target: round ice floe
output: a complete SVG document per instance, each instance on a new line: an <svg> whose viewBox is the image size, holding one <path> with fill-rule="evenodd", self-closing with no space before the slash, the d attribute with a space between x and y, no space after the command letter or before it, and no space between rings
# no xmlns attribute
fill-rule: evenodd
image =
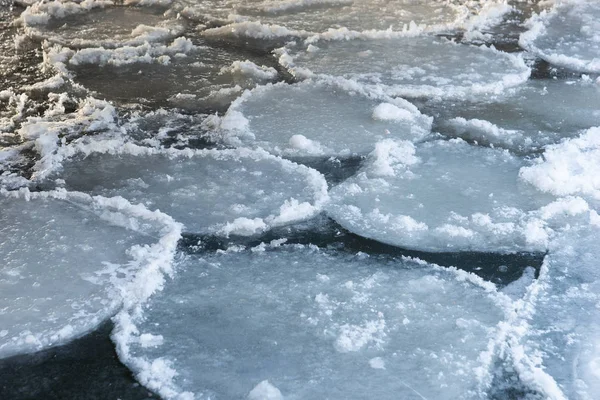
<svg viewBox="0 0 600 400"><path fill-rule="evenodd" d="M552 64L584 72L600 73L600 4L595 1L584 1L575 1L559 2L552 11L535 15L529 22L530 30L521 35L519 43L522 47L534 53Z"/></svg>
<svg viewBox="0 0 600 400"><path fill-rule="evenodd" d="M295 156L347 156L357 154L365 154L372 151L375 143L387 137L417 141L426 136L430 131L432 119L420 113L416 107L403 99L379 98L369 97L332 85L307 81L296 85L281 84L259 87L245 94L234 102L225 115L219 122L220 132L226 142L236 145L256 145L280 155Z"/></svg>
<svg viewBox="0 0 600 400"><path fill-rule="evenodd" d="M167 398L195 398L252 399L367 399L468 398L478 392L478 378L488 371L488 358L480 357L503 315L495 288L466 273L408 261L382 261L375 258L326 253L315 248L296 245L273 250L232 252L220 255L189 258L180 268L176 277L164 290L149 301L140 320L133 320L139 330L133 336L131 326L117 326L116 339L121 358L135 373L140 382Z"/></svg>
<svg viewBox="0 0 600 400"><path fill-rule="evenodd" d="M562 80L532 80L520 87L484 101L449 102L445 101L427 103L422 110L436 117L439 130L445 134L475 141L481 144L493 144L520 151L538 149L545 145L556 143L562 138L574 136L581 130L600 125L600 85L588 79L574 81Z"/></svg>
<svg viewBox="0 0 600 400"><path fill-rule="evenodd" d="M547 239L538 235L537 224L529 220L529 214L549 199L518 179L519 170L525 163L507 151L471 146L461 140L454 139L449 141L435 141L421 144L416 147L411 143L386 140L379 143L361 173L330 190L331 199L326 212L344 227L360 235L405 248L427 251L466 251L511 252L525 250L543 250Z"/></svg>
<svg viewBox="0 0 600 400"><path fill-rule="evenodd" d="M290 162L268 154L264 151L238 150L171 150L161 151L129 145L107 148L101 143L93 143L82 151L93 153L84 158L76 156L70 161L64 163L63 171L57 176L65 181L68 188L105 196L122 196L134 203L141 202L151 209L159 209L184 224L188 232L250 235L264 231L271 227L311 218L319 212L327 198L327 185L322 175L313 169Z"/></svg>
<svg viewBox="0 0 600 400"><path fill-rule="evenodd" d="M256 36L260 31L246 28L260 20L263 25L263 34L269 31L274 37L279 32L268 27L285 27L285 31L299 33L332 33L351 30L366 35L375 31L413 32L446 30L487 26L499 21L504 13L511 9L501 1L475 2L450 3L442 0L399 0L392 2L381 0L279 0L253 1L236 1L233 12L238 21L228 27L212 29L222 33L226 32L251 36ZM196 18L210 19L218 15L222 23L232 19L232 10L218 7L222 2L212 2L215 6L208 8L202 5L195 5L187 9L185 14ZM238 20L250 20L241 22Z"/></svg>
<svg viewBox="0 0 600 400"><path fill-rule="evenodd" d="M66 67L75 73L74 80L89 89L110 100L141 102L156 106L166 105L184 108L216 108L226 106L246 88L252 87L258 82L267 82L277 78L277 73L274 68L255 63L250 60L240 61L237 54L226 49L194 44L189 40L180 36L168 45L146 44L135 46L127 46L114 49L94 48L83 49L71 55Z"/></svg>
<svg viewBox="0 0 600 400"><path fill-rule="evenodd" d="M46 39L52 42L73 48L90 47L113 47L125 45L138 45L147 42L163 41L174 38L182 33L184 29L182 25L167 19L157 10L149 8L117 7L99 7L87 9L76 3L64 2L54 2L55 6L50 3L37 3L24 12L21 18L25 27L26 35ZM34 15L40 16L48 15L48 21L33 19Z"/></svg>
<svg viewBox="0 0 600 400"><path fill-rule="evenodd" d="M542 156L536 160L536 164L523 168L520 172L520 177L525 181L530 183L542 191L554 194L558 196L575 195L589 196L597 201L600 200L600 126L588 130L579 137L566 140L559 144L548 146Z"/></svg>
<svg viewBox="0 0 600 400"><path fill-rule="evenodd" d="M179 237L178 228L167 216L133 207L121 199L93 199L86 195L62 192L25 193L0 192L0 257L2 261L0 268L0 358L19 353L29 352L65 342L91 330L114 313L123 302L137 302L137 294L156 289L151 280L153 271L148 271L149 258L156 235L165 235L164 229L173 229L170 247L161 245L158 250L164 257L172 253ZM129 291L126 286L142 270L147 276L147 287L137 287L135 291ZM159 272L154 278L156 282L161 283L162 276Z"/></svg>
<svg viewBox="0 0 600 400"><path fill-rule="evenodd" d="M389 39L367 40L358 39L347 40L318 41L301 49L293 46L283 51L279 61L294 74L300 76L324 75L341 77L393 95L413 97L455 97L467 94L492 93L500 93L505 89L525 82L531 73L519 55L504 53L491 48L457 44L444 39L426 36Z"/></svg>

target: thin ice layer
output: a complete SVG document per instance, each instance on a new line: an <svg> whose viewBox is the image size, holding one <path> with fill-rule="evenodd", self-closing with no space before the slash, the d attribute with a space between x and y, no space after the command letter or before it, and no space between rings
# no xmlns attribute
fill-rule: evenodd
<svg viewBox="0 0 600 400"><path fill-rule="evenodd" d="M296 85L280 84L259 87L245 94L234 102L225 115L219 122L220 133L226 142L236 145L252 145L259 146L275 154L290 156L348 156L358 154L365 154L372 151L375 143L385 138L394 138L418 141L430 133L432 119L420 113L417 108L405 100L383 97L365 96L336 85L308 81Z"/></svg>
<svg viewBox="0 0 600 400"><path fill-rule="evenodd" d="M149 213L145 218L128 211L131 205L105 199L92 199L82 194L59 192L23 193L0 192L0 257L3 261L0 267L0 359L19 353L30 352L62 343L88 332L115 313L126 297L136 295L123 290L128 281L147 267L146 249L157 240L155 226L162 217ZM170 254L166 248L161 248L164 255ZM134 229L124 229L123 225ZM146 290L138 287L139 292Z"/></svg>
<svg viewBox="0 0 600 400"><path fill-rule="evenodd" d="M172 149L163 151L131 145L121 146L118 142L114 149L100 142L94 143L82 150L86 157L76 156L63 164L63 171L56 176L64 180L69 189L107 196L122 196L135 204L140 203L153 210L158 209L184 224L188 232L250 235L265 231L271 227L311 218L319 212L327 198L327 185L322 175L312 169L270 155L263 151L239 150L178 150Z"/></svg>
<svg viewBox="0 0 600 400"><path fill-rule="evenodd" d="M366 399L479 398L478 373L488 367L486 359L479 359L503 314L494 286L466 273L409 261L381 261L375 258L327 253L314 247L284 246L276 249L260 246L252 251L232 251L212 256L188 258L178 269L178 275L160 294L151 298L141 318L127 321L136 323L136 334L115 335L121 359L135 372L139 381L165 398L272 399ZM134 332L132 326L122 326L117 331ZM266 393L281 394L276 397L267 397Z"/></svg>
<svg viewBox="0 0 600 400"><path fill-rule="evenodd" d="M535 15L529 22L530 30L522 34L519 42L520 46L532 52L552 64L584 72L600 73L600 3L593 1L580 0L574 1L559 2L551 11L544 11L539 15Z"/></svg>
<svg viewBox="0 0 600 400"><path fill-rule="evenodd" d="M504 253L527 250L544 251L547 239L543 224L530 219L531 213L550 199L519 180L519 170L525 162L504 150L472 146L461 140L454 139L449 141L433 141L416 146L410 143L386 140L379 143L361 172L331 190L331 201L327 206L327 213L344 227L359 235L404 248L426 251L479 251Z"/></svg>
<svg viewBox="0 0 600 400"><path fill-rule="evenodd" d="M600 85L589 79L575 80L531 80L520 87L484 101L448 102L443 101L427 103L422 111L437 117L438 130L448 135L476 141L480 144L501 146L518 151L536 150L546 145L555 143L564 138L577 135L581 130L600 125Z"/></svg>
<svg viewBox="0 0 600 400"><path fill-rule="evenodd" d="M164 17L161 12L149 8L117 7L107 7L90 9L71 15L65 15L61 18L51 17L45 24L40 24L35 21L31 22L29 17L22 18L26 34L31 37L46 39L51 42L74 48L103 46L109 48L125 45L138 45L147 42L167 41L181 34L184 29L182 25Z"/></svg>
<svg viewBox="0 0 600 400"><path fill-rule="evenodd" d="M553 243L539 279L539 287L540 293L533 305L535 310L528 322L526 333L522 339L523 348L530 358L519 366L523 381L544 394L546 398L557 399L577 399L590 400L596 398L600 388L600 313L597 308L600 301L600 279L598 261L600 255L598 243L600 236L600 219L597 213L591 211L591 225L586 227L580 225ZM537 370L545 373L531 373Z"/></svg>
<svg viewBox="0 0 600 400"><path fill-rule="evenodd" d="M488 47L457 44L444 39L427 36L413 37L403 37L392 39L361 39L345 40L344 34L330 41L317 41L308 45L291 46L283 50L279 60L292 74L302 77L316 75L334 76L357 82L368 87L388 94L412 97L461 97L468 94L501 93L504 89L524 83L529 76L530 71L519 55L509 54Z"/></svg>
<svg viewBox="0 0 600 400"><path fill-rule="evenodd" d="M276 79L277 73L272 67L264 66L260 59L249 60L239 59L240 55L225 48L211 47L202 44L194 45L184 38L177 38L170 46L152 45L128 46L112 50L97 48L84 49L76 53L70 58L67 67L75 73L74 80L106 99L129 102L133 101L154 106L167 106L191 109L216 108L226 106L246 88L252 87L257 83L264 83Z"/></svg>

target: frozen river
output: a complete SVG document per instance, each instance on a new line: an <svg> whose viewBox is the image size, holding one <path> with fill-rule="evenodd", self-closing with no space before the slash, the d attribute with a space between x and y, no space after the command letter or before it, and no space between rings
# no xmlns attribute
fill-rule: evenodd
<svg viewBox="0 0 600 400"><path fill-rule="evenodd" d="M0 399L57 398L313 400L318 399L598 399L600 383L600 3L592 0L507 1L501 0L130 0L40 1L19 0L0 7Z"/></svg>

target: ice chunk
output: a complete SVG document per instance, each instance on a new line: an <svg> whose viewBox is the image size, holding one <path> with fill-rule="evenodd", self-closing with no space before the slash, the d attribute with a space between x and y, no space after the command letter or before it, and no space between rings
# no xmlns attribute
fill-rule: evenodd
<svg viewBox="0 0 600 400"><path fill-rule="evenodd" d="M254 389L252 389L248 395L248 400L283 400L283 397L280 391L267 380L264 380L257 385Z"/></svg>
<svg viewBox="0 0 600 400"><path fill-rule="evenodd" d="M449 141L435 141L414 145L410 143L387 140L380 142L361 172L330 190L331 200L326 209L329 215L347 229L362 236L405 248L434 252L459 251L512 252L526 250L545 250L544 227L539 225L540 232L534 232L529 213L547 202L549 197L542 195L532 187L519 181L518 174L524 162L507 151L473 146L461 140L454 139Z"/></svg>
<svg viewBox="0 0 600 400"><path fill-rule="evenodd" d="M475 370L488 368L487 361L479 358L504 313L495 288L466 273L408 261L385 261L375 258L329 253L310 246L286 245L260 252L244 251L204 257L191 257L180 266L175 279L159 294L152 297L140 318L133 320L137 333L117 336L120 357L135 373L140 382L169 400L183 392L201 398L244 398L251 392L250 398L347 399L375 399L466 398L481 395ZM162 335L164 343L157 347L145 347L139 343L138 334ZM169 365L169 374L152 369L158 360Z"/></svg>
<svg viewBox="0 0 600 400"><path fill-rule="evenodd" d="M344 156L369 153L373 148L375 143L384 138L389 137L418 141L428 134L431 126L432 119L420 113L416 107L404 100L362 95L337 86L307 81L295 85L279 84L260 87L246 93L232 104L228 112L220 121L221 133L228 144L253 144L264 148L273 153L288 156ZM234 120L243 122L236 124Z"/></svg>
<svg viewBox="0 0 600 400"><path fill-rule="evenodd" d="M30 11L25 11L21 17L24 23L26 34L31 37L46 39L53 43L57 43L71 48L94 47L101 47L112 48L125 45L139 45L144 43L171 40L183 33L184 29L181 24L165 18L162 13L150 8L114 7L105 7L79 11L73 15L65 15L61 18L51 18L47 23L42 25L30 22ZM35 5L29 8L38 10L48 6L46 2L40 5ZM67 2L63 5L77 4Z"/></svg>
<svg viewBox="0 0 600 400"><path fill-rule="evenodd" d="M588 130L579 137L566 140L559 144L547 147L542 156L536 160L536 164L523 168L520 172L521 179L532 184L542 191L561 196L570 195L578 195L589 196L597 201L600 200L600 126Z"/></svg>
<svg viewBox="0 0 600 400"><path fill-rule="evenodd" d="M299 76L336 76L388 94L412 97L461 97L467 94L500 93L505 89L525 82L531 73L519 55L504 53L491 48L473 46L453 43L447 40L428 36L372 40L346 40L343 36L336 40L326 41L322 40L315 43L321 50L315 53L295 45L281 51L280 62L293 74Z"/></svg>
<svg viewBox="0 0 600 400"><path fill-rule="evenodd" d="M529 22L530 30L521 35L519 43L522 47L532 52L552 64L584 72L600 73L600 3L588 0L559 2L551 11L545 11L538 15L534 15Z"/></svg>
<svg viewBox="0 0 600 400"><path fill-rule="evenodd" d="M19 353L29 352L66 342L93 329L116 312L123 302L136 302L136 294L157 289L152 283L162 281L162 274L154 275L148 268L153 245L165 258L171 258L179 236L179 227L167 216L134 207L121 199L93 199L86 195L66 192L4 192L0 193L0 255L3 261L0 267L0 324L3 332L0 336L0 358ZM131 280L145 274L145 281L133 291L126 287ZM157 235L161 236L161 242L155 244Z"/></svg>
<svg viewBox="0 0 600 400"><path fill-rule="evenodd" d="M80 50L71 57L67 67L75 73L75 81L105 98L115 100L137 101L155 106L165 106L194 109L227 107L245 88L251 88L257 83L265 83L277 77L275 71L261 64L254 64L251 59L240 64L236 53L223 48L205 46L203 42L193 42L183 37L179 37L169 45L145 44L137 46L128 46L115 49L91 48ZM223 68L232 64L235 68ZM152 81L153 85L148 85L147 81Z"/></svg>
<svg viewBox="0 0 600 400"><path fill-rule="evenodd" d="M245 149L233 150L159 150L131 145L121 146L118 142L114 148L100 142L92 143L77 150L81 152L63 165L63 171L57 176L65 180L67 188L107 196L122 196L134 203L142 203L151 209L159 209L186 225L187 232L250 235L261 232L273 226L278 226L310 218L319 212L328 197L326 183L322 175L310 168L287 161L264 152Z"/></svg>
<svg viewBox="0 0 600 400"><path fill-rule="evenodd" d="M446 134L476 141L480 144L489 144L502 146L512 150L525 151L537 150L546 145L556 143L562 138L576 136L581 130L600 125L600 86L587 79L578 80L532 80L518 88L482 101L448 102L444 101L427 103L422 111L436 117L439 130Z"/></svg>
<svg viewBox="0 0 600 400"><path fill-rule="evenodd" d="M64 1L42 2L29 3L29 5L19 18L19 21L26 25L41 25L48 24L51 20L60 19L73 15L86 13L96 8L102 8L113 5L112 1L102 0L87 0L80 2Z"/></svg>

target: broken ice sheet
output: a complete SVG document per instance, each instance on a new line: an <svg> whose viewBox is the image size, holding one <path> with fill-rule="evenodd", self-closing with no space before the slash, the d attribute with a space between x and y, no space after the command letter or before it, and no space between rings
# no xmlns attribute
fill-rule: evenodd
<svg viewBox="0 0 600 400"><path fill-rule="evenodd" d="M92 143L87 157L77 156L65 162L62 171L55 176L64 180L69 189L107 196L122 196L134 203L142 203L151 210L159 209L185 225L187 232L250 235L262 232L272 227L310 218L319 213L328 197L326 183L322 175L314 170L271 155L265 152L245 149L227 150L159 150L129 145L107 150L99 143Z"/></svg>
<svg viewBox="0 0 600 400"><path fill-rule="evenodd" d="M480 396L477 374L487 370L487 359L479 359L503 314L494 286L466 273L409 261L384 261L369 257L325 252L313 246L284 246L276 249L262 248L204 256L192 256L179 266L176 278L148 303L141 319L135 320L140 335L127 335L130 326L117 327L116 338L121 359L134 371L140 382L168 399L195 394L199 398L244 398L252 392L275 387L285 399L315 399L320 398L353 399L375 398L380 399L467 398Z"/></svg>
<svg viewBox="0 0 600 400"><path fill-rule="evenodd" d="M342 226L354 233L389 244L410 249L435 252L454 251L475 251L508 253L520 251L544 251L547 239L543 225L530 219L529 213L548 203L552 197L545 195L519 180L519 170L526 162L503 150L472 146L459 139L444 141L438 140L415 145L411 143L387 139L379 143L362 170L356 175L330 190L331 199L326 208L327 213Z"/></svg>
<svg viewBox="0 0 600 400"><path fill-rule="evenodd" d="M319 40L307 45L292 45L281 50L280 63L293 74L303 78L315 75L339 77L363 85L372 90L392 95L411 97L437 97L444 98L463 97L470 94L500 93L507 88L524 83L529 76L530 70L524 63L520 55L504 53L488 47L459 44L440 38L430 36L406 37L391 39L357 39L349 40L342 35L334 40Z"/></svg>
<svg viewBox="0 0 600 400"><path fill-rule="evenodd" d="M551 11L544 11L538 15L534 15L528 22L530 30L521 35L519 43L524 49L528 50L552 64L583 72L594 73L600 73L600 4L595 1L578 0L574 1L557 2Z"/></svg>
<svg viewBox="0 0 600 400"><path fill-rule="evenodd" d="M119 210L120 204L108 201L104 207L100 199L92 199L88 196L64 191L30 193L0 192L0 257L3 261L0 267L0 359L19 353L30 352L66 342L93 329L116 312L127 294L121 290L134 275L145 267L144 251L145 245L157 243L161 227L154 221L128 213L126 204ZM125 229L121 222L129 221L137 230Z"/></svg>
<svg viewBox="0 0 600 400"><path fill-rule="evenodd" d="M577 135L581 130L600 125L600 86L589 77L577 80L531 80L517 88L509 90L497 96L463 101L428 101L422 107L423 112L435 116L437 125L435 129L445 134L475 141L479 144L501 146L518 152L529 152L537 150L546 145L555 143L564 138Z"/></svg>
<svg viewBox="0 0 600 400"><path fill-rule="evenodd" d="M251 91L245 93L233 103L225 115L216 121L218 128L218 136L228 144L260 146L272 153L284 156L345 156L362 155L372 151L376 142L387 137L418 141L429 135L432 119L420 113L417 108L410 103L400 98L394 99L384 96L369 96L358 93L350 88L324 82L307 81L292 85L283 83L258 87Z"/></svg>

